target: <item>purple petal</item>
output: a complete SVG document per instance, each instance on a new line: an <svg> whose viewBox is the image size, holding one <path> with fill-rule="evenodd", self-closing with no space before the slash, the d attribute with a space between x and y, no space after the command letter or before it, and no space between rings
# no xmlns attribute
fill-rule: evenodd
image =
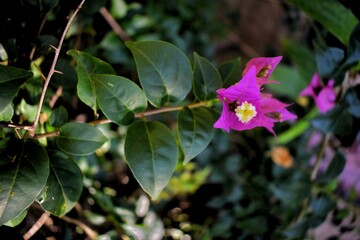
<svg viewBox="0 0 360 240"><path fill-rule="evenodd" d="M267 67L268 66L270 66L268 73L265 77L262 77L266 80L270 77L273 71L277 65L278 65L282 58L282 56L279 56L275 57L269 57L271 58L264 57L260 57L251 59L246 65L246 66L244 70L244 74L253 66L257 67L256 68L256 75L263 69Z"/></svg>
<svg viewBox="0 0 360 240"><path fill-rule="evenodd" d="M315 98L315 89L322 86L321 84L320 77L318 73L314 73L312 79L307 87L301 91L299 95L302 96L310 96L314 98Z"/></svg>
<svg viewBox="0 0 360 240"><path fill-rule="evenodd" d="M219 98L223 104L223 107L222 112L220 117L214 124L214 128L221 128L228 132L230 131L230 126L228 116L229 116L229 112L228 105L223 99L224 98L219 97Z"/></svg>
<svg viewBox="0 0 360 240"><path fill-rule="evenodd" d="M328 86L326 86L320 91L318 95L315 99L315 102L318 108L321 113L325 113L330 110L335 106L336 95L333 88Z"/></svg>
<svg viewBox="0 0 360 240"><path fill-rule="evenodd" d="M278 118L273 118L269 117L272 121L276 122L280 122L289 120L293 120L297 118L297 116L286 109L286 107L290 106L290 104L286 104L278 100L271 97L266 97L261 99L261 108L264 114L266 115L268 113L270 117L272 112L273 113L279 114Z"/></svg>

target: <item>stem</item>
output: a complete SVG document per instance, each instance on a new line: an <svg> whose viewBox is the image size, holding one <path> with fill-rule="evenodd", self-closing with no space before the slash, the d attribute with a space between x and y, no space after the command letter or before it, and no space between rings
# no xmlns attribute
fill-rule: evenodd
<svg viewBox="0 0 360 240"><path fill-rule="evenodd" d="M92 239L92 240L97 238L97 233L94 231L92 229L82 222L78 220L70 218L71 217L64 216L60 218L67 222L78 226L79 227L87 234L90 239Z"/></svg>
<svg viewBox="0 0 360 240"><path fill-rule="evenodd" d="M185 107L187 107L191 109L203 106L206 106L209 101L201 101L203 102L194 103L184 106L165 107L165 108L151 110L138 113L135 114L135 118L142 118L147 116L154 115L162 113L170 112L174 111L178 111ZM112 121L108 119L103 119L105 120L97 120L90 123L90 124L95 125L111 123Z"/></svg>
<svg viewBox="0 0 360 240"><path fill-rule="evenodd" d="M310 176L311 181L315 181L316 177L317 174L319 169L320 163L323 157L325 149L327 146L329 142L330 135L328 132L325 136L319 152L315 161L313 169L311 173L311 178Z"/></svg>
<svg viewBox="0 0 360 240"><path fill-rule="evenodd" d="M44 84L39 103L39 105L35 120L32 126L32 130L35 130L38 124L40 117L41 111L45 96L50 80L52 76L55 71L55 68L59 55L65 36L74 18L82 6L85 1L86 0L82 0L82 1L77 8L71 17L70 17L61 37L58 45L55 49L55 55L50 69Z"/></svg>
<svg viewBox="0 0 360 240"><path fill-rule="evenodd" d="M50 213L48 212L44 212L42 215L32 227L24 234L23 238L26 240L31 238L44 224L48 219L50 217Z"/></svg>
<svg viewBox="0 0 360 240"><path fill-rule="evenodd" d="M54 137L59 135L60 133L59 129L58 131L57 129L56 131L44 133L42 134L36 134L34 137L34 139L38 139L42 138L46 137L44 138L50 137Z"/></svg>
<svg viewBox="0 0 360 240"><path fill-rule="evenodd" d="M108 11L105 7L101 7L99 11L103 17L107 22L113 30L118 37L124 41L127 41L131 40L130 38L121 27L113 17Z"/></svg>

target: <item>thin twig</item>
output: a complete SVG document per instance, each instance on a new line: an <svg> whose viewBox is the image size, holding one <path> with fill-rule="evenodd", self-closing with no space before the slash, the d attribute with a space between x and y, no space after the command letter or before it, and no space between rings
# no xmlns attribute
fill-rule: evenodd
<svg viewBox="0 0 360 240"><path fill-rule="evenodd" d="M108 11L105 7L101 7L99 11L104 18L108 23L118 37L124 41L128 41L131 40L130 38L117 22L113 17Z"/></svg>
<svg viewBox="0 0 360 240"><path fill-rule="evenodd" d="M57 89L56 93L55 94L50 101L49 105L51 109L52 108L53 108L56 102L61 95L62 95L63 91L63 87L61 86L60 85Z"/></svg>
<svg viewBox="0 0 360 240"><path fill-rule="evenodd" d="M315 161L313 169L311 173L310 181L315 181L320 165L320 163L323 157L325 150L325 149L328 145L330 137L330 134L326 134L324 138L323 142L320 149Z"/></svg>
<svg viewBox="0 0 360 240"><path fill-rule="evenodd" d="M233 32L232 31L229 35L229 39L238 45L243 52L250 57L255 57L260 56L260 54L243 40L242 38Z"/></svg>
<svg viewBox="0 0 360 240"><path fill-rule="evenodd" d="M34 139L38 139L42 138L53 137L57 136L61 133L60 132L59 130L56 130L52 132L48 132L40 134L35 134Z"/></svg>
<svg viewBox="0 0 360 240"><path fill-rule="evenodd" d="M206 106L209 101L202 101L202 102L190 104L185 106L181 106L167 107L164 108L151 110L138 113L135 114L135 118L142 118L147 116L154 115L162 113L170 112L174 111L178 111L186 107L190 108L190 109L199 107L204 106ZM92 125L97 125L111 123L112 121L108 119L104 119L100 120L97 120L89 123Z"/></svg>
<svg viewBox="0 0 360 240"><path fill-rule="evenodd" d="M50 213L48 212L44 212L40 218L37 221L23 236L24 239L26 240L31 238L44 224L50 216Z"/></svg>
<svg viewBox="0 0 360 240"><path fill-rule="evenodd" d="M79 227L84 230L84 232L88 235L90 239L96 239L98 234L85 224L82 222L78 220L70 218L71 217L64 216L60 218L67 222L73 224L77 225Z"/></svg>
<svg viewBox="0 0 360 240"><path fill-rule="evenodd" d="M55 70L55 68L59 55L61 48L67 32L74 18L82 6L85 1L86 0L82 0L82 1L77 8L71 17L70 17L68 22L64 30L59 42L58 46L55 50L55 55L50 69L44 84L39 103L39 105L35 120L32 126L33 129L36 129L37 126L40 118L40 115L45 96L50 80Z"/></svg>

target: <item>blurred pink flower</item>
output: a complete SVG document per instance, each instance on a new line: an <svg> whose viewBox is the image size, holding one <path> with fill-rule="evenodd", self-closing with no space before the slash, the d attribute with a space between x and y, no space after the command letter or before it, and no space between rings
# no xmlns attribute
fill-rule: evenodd
<svg viewBox="0 0 360 240"><path fill-rule="evenodd" d="M356 193L358 199L360 199L360 146L360 134L358 134L357 138L351 146L347 148L338 148L344 154L346 161L344 168L338 178L338 183L341 190L347 195L351 189L354 189ZM321 173L325 171L334 157L334 151L331 147L327 146L324 151L324 155L319 168L319 172ZM322 136L320 132L316 132L311 136L306 150L310 151L316 146L321 145ZM310 160L310 164L313 165L315 161L316 156L313 156Z"/></svg>
<svg viewBox="0 0 360 240"><path fill-rule="evenodd" d="M215 122L214 127L217 128L221 128L228 132L232 129L240 131L252 129L258 127L264 127L269 131L275 135L273 130L274 122L279 122L297 118L296 116L285 109L288 105L281 102L275 99L270 95L266 94L261 94L260 91L261 91L257 74L262 71L256 68L256 66L252 66L247 69L244 72L243 78L237 83L226 89L222 88L217 90L218 97L223 104L223 109L220 118ZM266 82L268 76L263 77Z"/></svg>
<svg viewBox="0 0 360 240"><path fill-rule="evenodd" d="M325 87L323 83L322 84L320 77L318 73L314 73L314 74L310 83L305 89L300 92L300 96L311 96L314 100L316 105L321 113L325 113L330 110L335 106L336 95L334 89L334 80L330 79Z"/></svg>

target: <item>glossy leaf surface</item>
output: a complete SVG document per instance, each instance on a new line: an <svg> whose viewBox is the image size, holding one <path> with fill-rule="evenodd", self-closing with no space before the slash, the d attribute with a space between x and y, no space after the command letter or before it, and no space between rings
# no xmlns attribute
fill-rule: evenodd
<svg viewBox="0 0 360 240"><path fill-rule="evenodd" d="M49 120L51 125L55 127L60 127L65 124L68 120L68 114L66 109L62 106L61 106L57 108L51 113L50 118Z"/></svg>
<svg viewBox="0 0 360 240"><path fill-rule="evenodd" d="M91 77L94 86L96 90L96 94L100 108L108 119L118 124L127 124L134 119L134 113L140 112L145 110L147 106L147 100L143 92L138 85L126 78L118 76L113 75L97 74L92 74Z"/></svg>
<svg viewBox="0 0 360 240"><path fill-rule="evenodd" d="M60 149L65 152L72 155L88 155L94 152L99 148L108 140L101 131L97 128L89 125L90 124L76 122L72 122L62 126L60 129L60 134L57 138L57 144Z"/></svg>
<svg viewBox="0 0 360 240"><path fill-rule="evenodd" d="M13 161L10 162L1 166L0 171L0 226L17 216L32 204L45 185L47 179L49 175L49 158L44 148L35 141L27 141L23 142L15 139L8 145L8 148L14 148L16 153L13 157Z"/></svg>
<svg viewBox="0 0 360 240"><path fill-rule="evenodd" d="M199 100L208 100L216 97L216 90L222 87L222 83L221 76L215 67L208 60L194 52L194 73L193 71L194 79L194 92L196 96ZM239 78L240 80L240 75Z"/></svg>
<svg viewBox="0 0 360 240"><path fill-rule="evenodd" d="M25 70L9 66L4 66L0 64L0 112L3 112L7 106L11 103L14 97L15 97L19 90L22 85L33 76L32 72L25 71Z"/></svg>
<svg viewBox="0 0 360 240"><path fill-rule="evenodd" d="M0 121L3 121L7 122L11 120L14 114L14 110L11 105L10 103L4 110L0 112Z"/></svg>
<svg viewBox="0 0 360 240"><path fill-rule="evenodd" d="M337 37L340 41L346 45L349 41L350 35L358 21L355 16L338 1L320 0L314 0L310 1L306 0L287 0L310 16L313 19L319 22L331 33Z"/></svg>
<svg viewBox="0 0 360 240"><path fill-rule="evenodd" d="M92 73L107 74L116 74L110 64L99 59L94 57L88 53L82 52L75 50L70 50L66 53L73 57L77 64L76 70L78 77L77 92L79 97L84 103L92 108L96 112L97 108L96 101L95 89L91 81L90 76Z"/></svg>
<svg viewBox="0 0 360 240"><path fill-rule="evenodd" d="M184 154L184 164L188 162L200 153L207 147L211 140L214 134L213 122L213 117L211 113L205 108L197 108L191 109L187 108L183 108L179 113L178 118L178 131L180 142L180 144Z"/></svg>
<svg viewBox="0 0 360 240"><path fill-rule="evenodd" d="M220 65L219 70L223 83L223 87L226 88L236 83L241 79L242 75L241 60L240 58L236 58L236 59L231 60L224 63Z"/></svg>
<svg viewBox="0 0 360 240"><path fill-rule="evenodd" d="M125 141L125 156L129 166L134 176L142 188L146 192L155 200L167 184L173 172L178 160L178 147L170 130L164 125L158 122L151 122L139 121L131 124L128 129Z"/></svg>
<svg viewBox="0 0 360 240"><path fill-rule="evenodd" d="M127 42L126 45L131 51L135 60L141 85L150 103L156 107L161 107L167 103L172 102L177 102L183 100L187 95L191 89L192 79L192 72L190 62L184 53L179 49L170 43L159 41L145 41L141 42Z"/></svg>
<svg viewBox="0 0 360 240"><path fill-rule="evenodd" d="M79 199L82 191L83 181L83 176L81 171L77 164L67 155L59 151L55 152L49 152L50 164L50 172L49 177L46 184L45 190L42 195L41 206L46 210L57 216L61 216L65 214L73 208Z"/></svg>

